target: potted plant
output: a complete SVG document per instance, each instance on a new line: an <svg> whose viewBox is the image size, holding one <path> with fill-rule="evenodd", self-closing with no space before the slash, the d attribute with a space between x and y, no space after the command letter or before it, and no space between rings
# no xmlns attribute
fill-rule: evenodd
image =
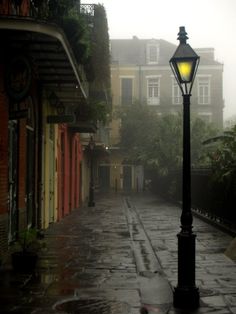
<svg viewBox="0 0 236 314"><path fill-rule="evenodd" d="M19 232L17 241L14 244L13 249L13 253L11 254L13 271L14 270L18 272L33 272L35 269L37 263L38 257L38 251L41 247L42 245L40 241L40 238L38 230L34 228L29 227Z"/></svg>

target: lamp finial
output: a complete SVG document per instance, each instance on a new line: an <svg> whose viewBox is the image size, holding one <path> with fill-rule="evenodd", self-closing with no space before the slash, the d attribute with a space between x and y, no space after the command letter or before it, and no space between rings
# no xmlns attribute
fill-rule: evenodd
<svg viewBox="0 0 236 314"><path fill-rule="evenodd" d="M186 40L188 39L187 34L186 30L185 32L185 28L184 26L180 26L179 29L178 37L177 39L179 40L181 44L186 44Z"/></svg>

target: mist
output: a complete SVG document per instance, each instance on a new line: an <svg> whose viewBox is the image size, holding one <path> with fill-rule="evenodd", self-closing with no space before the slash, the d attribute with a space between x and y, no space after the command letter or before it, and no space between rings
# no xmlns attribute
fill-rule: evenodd
<svg viewBox="0 0 236 314"><path fill-rule="evenodd" d="M99 3L103 4L106 10L109 30L109 35L111 39L126 38L131 38L135 35L141 39L153 38L166 40L178 46L177 35L180 26L185 26L189 39L189 44L194 48L206 48L211 47L215 49L215 59L224 64L224 70L223 79L224 81L223 92L225 104L224 111L224 121L236 114L236 93L235 88L236 64L236 0L178 0L180 1L170 0L161 1L153 0L142 1L136 0L104 0L100 1L94 0L93 3ZM91 3L91 0L85 0L81 3Z"/></svg>

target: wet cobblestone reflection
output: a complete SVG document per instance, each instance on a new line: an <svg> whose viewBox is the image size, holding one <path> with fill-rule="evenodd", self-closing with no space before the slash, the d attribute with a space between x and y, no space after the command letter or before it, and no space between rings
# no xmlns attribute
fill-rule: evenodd
<svg viewBox="0 0 236 314"><path fill-rule="evenodd" d="M78 300L70 299L72 300L67 300L60 302L53 307L55 310L64 311L65 313L72 314L121 314L126 314L130 313L130 308L127 304L113 301L101 300L96 300L91 299L87 300Z"/></svg>
<svg viewBox="0 0 236 314"><path fill-rule="evenodd" d="M179 231L179 218L181 211L177 206L168 204L150 195L133 195L126 204L127 197L117 194L97 197L95 208L82 207L73 211L61 221L49 227L45 234L46 248L41 252L36 272L32 274L18 274L13 272L9 262L0 269L0 314L6 314L10 313L17 314L140 314L140 308L148 309L148 314L176 314L185 313L172 308L172 288L176 285L177 277L177 242L176 235ZM202 221L194 217L194 224L197 235L196 277L201 296L201 308L193 314L207 314L211 313L228 314L236 313L236 264L222 253L231 241L231 237Z"/></svg>

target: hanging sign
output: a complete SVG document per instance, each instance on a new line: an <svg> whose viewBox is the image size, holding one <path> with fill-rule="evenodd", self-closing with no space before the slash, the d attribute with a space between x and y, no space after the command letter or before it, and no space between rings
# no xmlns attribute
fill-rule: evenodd
<svg viewBox="0 0 236 314"><path fill-rule="evenodd" d="M6 90L9 97L11 99L15 101L20 101L24 99L27 95L29 91L31 84L31 68L29 63L27 59L23 56L16 56L9 61L6 72L6 81L5 79L6 86Z"/></svg>
<svg viewBox="0 0 236 314"><path fill-rule="evenodd" d="M73 114L70 114L66 115L51 115L47 116L47 123L55 124L66 123L71 123L75 122L75 116Z"/></svg>

